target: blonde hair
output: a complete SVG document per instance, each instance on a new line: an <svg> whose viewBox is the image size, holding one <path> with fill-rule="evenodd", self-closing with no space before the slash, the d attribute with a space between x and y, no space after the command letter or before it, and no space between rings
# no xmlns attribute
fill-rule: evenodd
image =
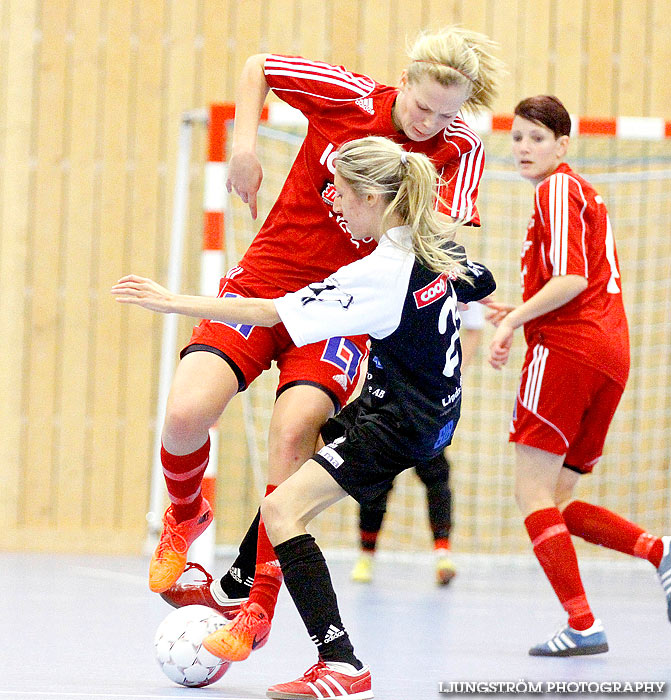
<svg viewBox="0 0 671 700"><path fill-rule="evenodd" d="M408 80L413 83L419 81L424 75L431 77L444 86L459 85L469 88L469 96L463 106L467 111L476 112L483 108L491 109L493 101L498 93L498 83L505 71L503 62L494 56L493 51L498 45L483 34L464 29L456 26L450 26L434 33L422 32L406 52L412 61L407 70Z"/></svg>
<svg viewBox="0 0 671 700"><path fill-rule="evenodd" d="M413 252L428 268L439 273L451 273L461 278L465 277L464 257L458 257L445 247L445 243L453 239L460 224L450 222L436 211L438 174L434 165L425 154L407 152L397 144L384 137L371 136L348 142L339 148L335 163L336 171L359 197L371 194L382 195L389 203L384 212L380 228L385 231L392 226L391 221L399 220L412 229Z"/></svg>

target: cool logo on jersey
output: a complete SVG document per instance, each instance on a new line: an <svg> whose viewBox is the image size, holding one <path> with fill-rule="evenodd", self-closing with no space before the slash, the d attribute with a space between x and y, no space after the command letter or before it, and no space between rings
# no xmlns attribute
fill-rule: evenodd
<svg viewBox="0 0 671 700"><path fill-rule="evenodd" d="M435 279L423 288L418 290L413 293L414 298L417 309L425 307L444 297L448 290L447 281L445 274L441 274Z"/></svg>

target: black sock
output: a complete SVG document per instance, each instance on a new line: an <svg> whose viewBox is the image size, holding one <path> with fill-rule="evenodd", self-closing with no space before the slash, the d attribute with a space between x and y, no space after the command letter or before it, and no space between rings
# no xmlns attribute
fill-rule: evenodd
<svg viewBox="0 0 671 700"><path fill-rule="evenodd" d="M416 466L416 473L426 487L429 519L434 539L449 539L452 526L452 494L449 484L449 477L451 465L443 452L434 459Z"/></svg>
<svg viewBox="0 0 671 700"><path fill-rule="evenodd" d="M239 547L239 554L230 567L228 572L221 578L221 587L229 598L241 598L248 597L253 582L255 571L258 534L260 511L258 511Z"/></svg>
<svg viewBox="0 0 671 700"><path fill-rule="evenodd" d="M434 539L449 539L452 526L452 497L451 490L448 484L444 482L427 487L427 498L429 518L430 524Z"/></svg>
<svg viewBox="0 0 671 700"><path fill-rule="evenodd" d="M360 545L362 549L373 554L376 548L377 538L381 529L385 513L385 509L371 508L361 504L360 509L359 523L360 533Z"/></svg>
<svg viewBox="0 0 671 700"><path fill-rule="evenodd" d="M281 565L285 583L310 636L315 643L320 657L323 661L344 662L352 665L359 670L364 666L355 656L352 645L340 617L336 598L328 568L322 553L312 536L307 533L290 539L274 547L277 556Z"/></svg>

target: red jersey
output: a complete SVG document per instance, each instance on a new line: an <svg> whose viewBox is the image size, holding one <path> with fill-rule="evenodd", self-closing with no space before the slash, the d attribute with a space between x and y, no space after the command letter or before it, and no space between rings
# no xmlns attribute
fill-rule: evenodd
<svg viewBox="0 0 671 700"><path fill-rule="evenodd" d="M272 55L265 60L264 70L268 85L283 100L303 113L308 121L307 134L276 202L240 264L245 270L274 284L282 291L295 291L310 282L323 279L339 268L369 254L376 246L373 240L355 241L350 235L345 219L332 211L334 160L337 148L346 141L372 135L389 137L409 151L422 152L431 158L445 183L439 195L448 203L440 209L449 215L479 226L479 218L475 203L484 164L484 150L480 139L462 119L456 118L447 129L425 142L414 142L396 131L392 122L392 107L399 90L378 83L368 76L348 72L345 68L295 57Z"/></svg>
<svg viewBox="0 0 671 700"><path fill-rule="evenodd" d="M628 327L622 297L618 262L614 239L607 211L602 198L589 183L562 162L555 172L536 186L534 214L529 224L522 252L522 285L524 302L535 295L552 277L570 274L584 276L588 282L587 289L562 307L527 322L523 327L528 346L540 344L569 354L584 363L604 373L624 387L629 372L629 346Z"/></svg>

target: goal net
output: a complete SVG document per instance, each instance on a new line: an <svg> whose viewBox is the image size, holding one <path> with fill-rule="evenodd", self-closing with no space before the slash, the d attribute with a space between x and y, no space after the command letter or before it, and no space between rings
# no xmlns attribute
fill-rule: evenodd
<svg viewBox="0 0 671 700"><path fill-rule="evenodd" d="M657 533L666 533L671 495L671 234L671 141L590 135L573 137L568 162L591 181L606 201L614 229L620 262L624 298L630 324L632 367L629 382L609 435L604 454L593 475L582 478L576 496L603 505ZM513 448L507 441L509 423L525 348L522 334L518 333L508 367L497 373L486 362L486 351L492 331L486 327L476 361L465 372L462 417L449 453L454 501L453 549L458 552L523 553L530 549L513 496ZM261 377L231 405L222 419L217 502L217 543L236 546L258 507L266 472L267 435L278 377L274 368ZM533 189L513 171L508 133L493 132L482 135L488 159L478 201L483 227L464 229L460 236L471 258L487 263L498 281L497 299L510 302L519 301L519 252L532 206ZM302 129L262 126L257 150L264 169L257 221L252 221L247 206L232 196L226 211L226 264L235 265L252 240L278 194L303 137ZM411 470L396 479L379 543L380 552L427 552L431 546L424 487ZM316 518L309 528L324 548L356 548L358 544L358 505L349 497ZM595 556L599 551L593 547L584 550Z"/></svg>

